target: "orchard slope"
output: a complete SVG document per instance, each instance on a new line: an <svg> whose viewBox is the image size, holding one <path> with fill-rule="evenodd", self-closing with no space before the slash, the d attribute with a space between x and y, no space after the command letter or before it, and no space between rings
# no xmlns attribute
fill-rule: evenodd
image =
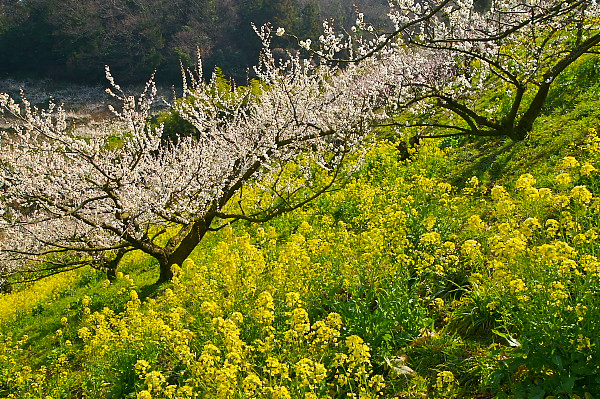
<svg viewBox="0 0 600 399"><path fill-rule="evenodd" d="M531 139L545 142L547 156L539 159L532 144L488 141L457 143L426 142L409 161L400 161L395 144L380 142L370 153L363 168L345 188L321 197L313 204L264 224L229 226L202 243L181 268L175 266L173 282L157 290L150 284L156 276L151 259L135 252L127 256L124 272L112 283L92 269L60 275L1 297L2 332L0 390L3 397L120 397L159 398L218 397L227 398L344 397L497 397L594 396L600 392L598 363L600 266L597 256L599 201L597 179L600 151L596 111L581 120L559 120L581 112L576 107L549 114ZM574 141L572 146L554 146L566 139ZM598 99L585 101L589 109ZM499 146L506 150L493 156ZM511 159L502 159L511 150Z"/></svg>
<svg viewBox="0 0 600 399"><path fill-rule="evenodd" d="M90 131L83 137L70 129L65 109L53 103L41 111L24 98L19 101L0 93L0 108L11 117L11 134L0 132L4 149L0 154L0 210L0 277L33 281L41 277L89 266L106 271L108 278L113 280L126 254L139 249L156 260L160 270L158 284L173 278L172 265L181 265L207 236L235 222L263 223L300 208L347 183L381 129L414 144L428 138L507 137L514 141L527 140L549 99L550 91L571 66L595 50L600 40L600 5L594 0L524 2L517 0L498 1L480 10L470 1L436 0L425 4L410 0L389 4L393 31L382 34L365 21L361 12L349 32L340 32L331 21L325 21L318 43L299 38L269 24L254 28L262 43L261 57L253 72L258 78L247 87L237 87L215 71L211 80L205 82L201 58L195 71L183 71L183 97L171 105L186 131L165 134L164 125L150 123L157 90L152 78L138 97L125 94L106 66L110 94L122 104L122 109L110 108L123 124ZM297 41L300 51L290 52L283 58L275 55L274 42L282 37ZM405 150L402 158L411 158L406 144L397 144ZM495 97L485 102L480 95Z"/></svg>
<svg viewBox="0 0 600 399"><path fill-rule="evenodd" d="M424 5L410 0L393 3L389 13L396 30L380 36L358 13L354 28L342 35L328 22L318 43L297 39L300 50L281 63L270 48L276 36L296 40L281 27L255 28L264 45L261 60L255 70L261 82L240 88L216 76L206 83L201 70L184 75L184 98L175 102L174 111L193 128L191 136L164 139L164 126L149 123L155 88L151 81L141 97L126 96L107 71L113 94L124 106L114 112L125 124L84 138L69 132L65 111L54 105L42 111L1 94L0 104L16 121L0 156L2 219L0 273L21 285L0 298L0 396L14 398L128 397L133 398L367 398L371 397L434 398L464 397L585 398L600 396L600 262L597 258L600 162L598 57L592 54L600 41L600 6L596 1L504 0L479 13L470 1L435 0Z"/></svg>

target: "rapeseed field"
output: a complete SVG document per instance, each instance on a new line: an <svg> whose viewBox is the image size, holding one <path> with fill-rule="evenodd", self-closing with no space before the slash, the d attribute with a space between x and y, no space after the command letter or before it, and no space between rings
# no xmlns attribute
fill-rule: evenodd
<svg viewBox="0 0 600 399"><path fill-rule="evenodd" d="M345 186L294 212L261 224L233 224L212 235L179 267L171 284L154 286L156 266L141 254L131 253L114 282L108 281L101 272L86 269L54 276L0 295L0 398L307 398L592 398L600 396L600 184L599 98L596 83L573 95L568 82L579 84L577 70L566 77L529 139L518 143L494 139L428 140L415 149L411 159L402 160L397 147L398 137L389 132L371 148L360 171Z"/></svg>

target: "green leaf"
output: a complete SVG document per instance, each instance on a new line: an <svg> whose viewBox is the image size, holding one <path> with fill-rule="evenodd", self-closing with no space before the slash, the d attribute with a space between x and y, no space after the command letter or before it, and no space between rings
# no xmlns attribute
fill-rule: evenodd
<svg viewBox="0 0 600 399"><path fill-rule="evenodd" d="M553 363L557 365L560 369L562 369L564 368L563 361L560 355L556 353L552 356L552 359Z"/></svg>
<svg viewBox="0 0 600 399"><path fill-rule="evenodd" d="M500 332L500 331L493 329L492 332L501 337L507 340L508 344L512 347L521 347L521 343L514 338L509 335L510 334Z"/></svg>

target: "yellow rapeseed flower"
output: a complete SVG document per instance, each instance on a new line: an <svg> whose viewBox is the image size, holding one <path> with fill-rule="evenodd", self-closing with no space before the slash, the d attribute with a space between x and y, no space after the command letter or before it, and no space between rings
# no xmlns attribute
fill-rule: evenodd
<svg viewBox="0 0 600 399"><path fill-rule="evenodd" d="M222 311L217 303L212 301L204 301L201 306L200 309L201 313L211 317L212 318L217 317L221 317L222 315Z"/></svg>
<svg viewBox="0 0 600 399"><path fill-rule="evenodd" d="M435 246L440 244L441 242L441 237L439 233L437 232L429 232L421 235L420 240L421 244L428 246Z"/></svg>
<svg viewBox="0 0 600 399"><path fill-rule="evenodd" d="M590 176L592 173L597 171L597 170L590 162L583 164L580 170L581 175L584 176Z"/></svg>
<svg viewBox="0 0 600 399"><path fill-rule="evenodd" d="M451 371L441 371L437 373L436 382L436 386L439 390L443 388L449 384L451 384L455 381L455 377Z"/></svg>
<svg viewBox="0 0 600 399"><path fill-rule="evenodd" d="M521 230L526 237L531 237L536 230L541 229L541 225L539 221L536 217L531 217L523 221L521 226Z"/></svg>
<svg viewBox="0 0 600 399"><path fill-rule="evenodd" d="M594 155L600 153L600 139L597 134L597 132L595 128L589 128L588 133L585 139L584 144L584 148L592 155Z"/></svg>
<svg viewBox="0 0 600 399"><path fill-rule="evenodd" d="M465 241L462 246L461 251L464 255L472 259L473 259L481 255L480 248L481 248L481 244L475 240L470 239Z"/></svg>
<svg viewBox="0 0 600 399"><path fill-rule="evenodd" d="M429 216L423 220L423 224L428 231L432 229L433 228L435 224L437 219L435 216L431 215Z"/></svg>
<svg viewBox="0 0 600 399"><path fill-rule="evenodd" d="M466 226L468 230L482 230L486 227L485 226L480 216L478 215L472 215L468 218Z"/></svg>
<svg viewBox="0 0 600 399"><path fill-rule="evenodd" d="M510 281L508 285L511 290L515 293L518 293L527 291L528 289L525 283L522 279L518 278Z"/></svg>
<svg viewBox="0 0 600 399"><path fill-rule="evenodd" d="M511 215L515 208L515 206L514 202L508 197L506 198L498 201L497 206L496 204L496 209L498 216L506 216Z"/></svg>
<svg viewBox="0 0 600 399"><path fill-rule="evenodd" d="M479 179L475 176L470 177L465 183L465 187L462 191L467 195L473 195L478 187L480 183Z"/></svg>
<svg viewBox="0 0 600 399"><path fill-rule="evenodd" d="M553 219L547 219L547 220L545 224L546 229L546 233L551 237L555 236L559 229L560 225L560 224L557 220Z"/></svg>
<svg viewBox="0 0 600 399"><path fill-rule="evenodd" d="M291 395L288 390L285 386L275 386L271 391L270 389L271 397L271 398L276 399L291 399Z"/></svg>
<svg viewBox="0 0 600 399"><path fill-rule="evenodd" d="M245 395L253 396L260 390L262 386L262 382L259 376L253 373L249 373L242 382L242 386Z"/></svg>
<svg viewBox="0 0 600 399"><path fill-rule="evenodd" d="M538 190L538 197L541 199L549 199L552 195L552 190L549 188L544 187L539 189Z"/></svg>
<svg viewBox="0 0 600 399"><path fill-rule="evenodd" d="M561 173L557 175L556 174L555 179L560 188L564 189L568 187L571 183L572 182L572 178L570 174L568 173Z"/></svg>
<svg viewBox="0 0 600 399"><path fill-rule="evenodd" d="M90 330L86 327L83 327L78 330L78 337L85 341L86 340L90 338L92 334Z"/></svg>
<svg viewBox="0 0 600 399"><path fill-rule="evenodd" d="M156 392L160 392L162 389L162 387L166 380L163 374L159 371L151 371L146 374L145 381L147 387L149 392L155 391Z"/></svg>
<svg viewBox="0 0 600 399"><path fill-rule="evenodd" d="M326 377L327 371L324 365L320 363L307 358L303 358L297 362L294 366L296 373L296 377L301 386L306 387L312 389L320 384Z"/></svg>
<svg viewBox="0 0 600 399"><path fill-rule="evenodd" d="M497 185L492 188L491 193L492 200L497 201L508 198L509 197L508 193L504 187L499 185Z"/></svg>
<svg viewBox="0 0 600 399"><path fill-rule="evenodd" d="M296 306L300 301L300 294L297 292L288 292L290 293L286 293L286 305L290 308Z"/></svg>
<svg viewBox="0 0 600 399"><path fill-rule="evenodd" d="M536 179L531 174L527 173L522 175L518 178L518 179L515 185L516 189L525 189L534 186L536 183Z"/></svg>
<svg viewBox="0 0 600 399"><path fill-rule="evenodd" d="M138 399L152 399L152 396L150 392L146 390L139 392L136 397Z"/></svg>
<svg viewBox="0 0 600 399"><path fill-rule="evenodd" d="M594 196L592 194L586 186L579 185L572 188L570 195L571 197L576 203L581 204L588 204Z"/></svg>
<svg viewBox="0 0 600 399"><path fill-rule="evenodd" d="M92 301L90 297L86 295L82 297L82 306L85 307L89 307Z"/></svg>
<svg viewBox="0 0 600 399"><path fill-rule="evenodd" d="M136 372L137 373L139 377L143 379L150 368L150 364L145 360L141 359L136 362L136 363L134 367Z"/></svg>
<svg viewBox="0 0 600 399"><path fill-rule="evenodd" d="M580 166L579 162L575 157L571 156L565 156L561 161L559 165L559 168L563 170L567 170L576 168Z"/></svg>
<svg viewBox="0 0 600 399"><path fill-rule="evenodd" d="M290 329L294 331L300 335L300 336L309 332L311 327L308 314L305 309L298 307L289 312L290 320Z"/></svg>

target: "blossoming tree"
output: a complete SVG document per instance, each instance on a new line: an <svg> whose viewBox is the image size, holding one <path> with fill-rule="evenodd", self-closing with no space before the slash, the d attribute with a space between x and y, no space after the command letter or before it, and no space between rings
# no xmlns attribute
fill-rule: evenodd
<svg viewBox="0 0 600 399"><path fill-rule="evenodd" d="M185 73L183 98L176 106L180 114L196 127L198 137L182 137L175 143L161 141L161 128L154 128L148 123L156 90L151 81L139 97L126 96L107 71L107 76L112 85L111 93L123 102L123 109L115 112L124 123L123 128L77 137L70 133L63 110L55 105L44 111L33 108L24 99L22 105L5 95L0 96L0 106L12 116L14 133L3 133L0 157L0 176L2 215L0 222L0 267L3 274L29 274L34 278L87 265L105 269L113 274L122 257L131 250L140 250L154 257L160 265L160 282L172 278L171 265L182 263L207 233L233 221L264 222L279 214L298 208L334 187L352 170L351 151L362 145L376 115L372 111L379 88L364 81L366 63L341 70L294 57L284 62L275 61L269 50L271 30L264 26L258 33L266 46L256 72L261 83L258 88L223 91L197 77L202 74Z"/></svg>
<svg viewBox="0 0 600 399"><path fill-rule="evenodd" d="M487 11L475 6L472 0L395 0L389 13L395 30L386 34L378 33L359 15L350 35L339 34L330 23L324 23L324 33L315 47L309 40L298 43L314 57L291 56L285 61L276 61L269 49L272 32L267 26L258 31L265 49L255 73L261 83L256 90L222 91L190 74L184 83L184 100L176 103L177 111L198 130L197 136L166 144L161 138L161 129L152 128L148 121L156 90L151 82L139 98L125 96L109 74L114 96L123 101L124 107L118 113L126 128L77 138L69 131L63 109L53 106L44 111L17 104L5 94L0 97L0 107L14 116L14 133L4 134L0 162L2 217L0 221L0 268L5 274L30 272L48 274L88 264L114 271L124 255L135 248L153 256L160 265L160 282L171 278L171 265L181 264L207 233L239 219L257 223L302 206L335 186L351 169L352 148L360 148L373 127L384 124L442 128L451 131L429 137L462 135L507 136L515 140L525 139L539 115L554 80L573 62L600 44L600 7L596 0L495 0ZM509 100L492 109L483 109L476 95L488 85L500 86ZM109 145L109 136L117 136L117 144Z"/></svg>
<svg viewBox="0 0 600 399"><path fill-rule="evenodd" d="M388 107L397 113L406 110L412 111L415 117L403 119L401 125L441 128L445 133L422 137L442 137L466 135L487 136L507 136L514 140L522 140L527 137L542 109L554 81L565 69L584 54L594 52L600 42L600 6L597 0L493 0L487 8L485 2L474 0L394 0L389 14L394 26L393 32L380 33L364 22L362 14L358 14L356 24L349 35L337 33L331 25L325 24L325 31L314 51L327 59L345 63L361 61L371 57L378 57L387 67L384 71L390 88ZM484 88L499 91L497 106L490 107L478 98ZM300 46L311 48L311 42L301 41Z"/></svg>

